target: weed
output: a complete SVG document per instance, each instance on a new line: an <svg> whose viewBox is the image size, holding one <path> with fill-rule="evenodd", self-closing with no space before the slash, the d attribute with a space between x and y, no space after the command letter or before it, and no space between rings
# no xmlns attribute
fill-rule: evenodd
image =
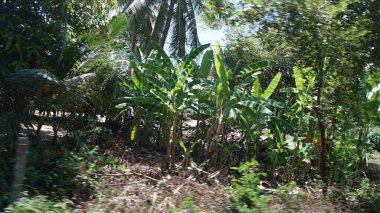
<svg viewBox="0 0 380 213"><path fill-rule="evenodd" d="M58 213L67 213L72 211L71 208L73 204L71 201L67 200L63 200L58 202L53 202L55 201L48 200L46 196L39 195L31 198L24 197L19 199L18 201L11 205L6 208L5 211L7 213L37 213L41 212Z"/></svg>
<svg viewBox="0 0 380 213"><path fill-rule="evenodd" d="M239 172L242 176L237 179L233 179L232 182L233 187L230 193L232 198L232 203L229 208L234 212L261 212L265 207L271 196L263 194L262 190L259 188L260 184L260 178L267 175L264 173L258 173L254 170L260 165L254 160L243 164L238 167L231 168Z"/></svg>
<svg viewBox="0 0 380 213"><path fill-rule="evenodd" d="M181 203L179 208L175 208L171 209L171 212L174 213L184 212L191 213L196 213L200 212L200 209L197 207L195 205L191 196L186 196L182 202Z"/></svg>
<svg viewBox="0 0 380 213"><path fill-rule="evenodd" d="M361 201L365 203L365 205L369 211L374 212L380 212L380 186L375 184L371 184L367 178L364 178L360 184L360 188L356 190L356 193L358 197Z"/></svg>

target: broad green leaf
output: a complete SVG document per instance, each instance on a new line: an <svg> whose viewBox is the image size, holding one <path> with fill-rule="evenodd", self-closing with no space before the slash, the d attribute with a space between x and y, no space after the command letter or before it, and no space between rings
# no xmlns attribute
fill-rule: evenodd
<svg viewBox="0 0 380 213"><path fill-rule="evenodd" d="M261 97L262 90L260 85L259 78L257 77L254 83L254 85L252 89L252 96L257 97Z"/></svg>
<svg viewBox="0 0 380 213"><path fill-rule="evenodd" d="M217 74L221 85L218 85L218 93L220 94L221 90L225 96L229 94L229 89L227 73L226 67L222 51L218 42L216 42L216 48L217 54L215 60L215 64L216 72Z"/></svg>
<svg viewBox="0 0 380 213"><path fill-rule="evenodd" d="M187 149L186 146L185 146L183 141L181 141L183 140L179 141L179 143L185 153L187 153Z"/></svg>
<svg viewBox="0 0 380 213"><path fill-rule="evenodd" d="M227 108L226 110L225 108L225 113L229 119L230 118L231 118L235 120L237 119L237 113L236 109L232 108Z"/></svg>
<svg viewBox="0 0 380 213"><path fill-rule="evenodd" d="M262 105L258 105L255 109L256 111L261 113L264 114L273 114L273 112L269 109L266 107Z"/></svg>
<svg viewBox="0 0 380 213"><path fill-rule="evenodd" d="M276 131L275 133L277 136L279 140L279 143L277 143L277 148L280 149L281 149L282 145L283 147L284 142L283 135L278 126L279 125L274 126L276 127Z"/></svg>
<svg viewBox="0 0 380 213"><path fill-rule="evenodd" d="M168 93L170 91L167 91L167 87L171 86L168 84L170 83L165 82L165 80L163 79L154 77L150 75L145 75L145 78L155 87L159 90L164 93Z"/></svg>
<svg viewBox="0 0 380 213"><path fill-rule="evenodd" d="M194 60L196 57L206 49L210 47L210 44L204 44L206 45L201 45L201 46L193 50L187 55L185 57L184 61L187 62Z"/></svg>
<svg viewBox="0 0 380 213"><path fill-rule="evenodd" d="M270 106L278 107L279 108L283 108L285 105L283 103L276 101L272 99L264 98L260 98L261 97L257 98L254 98L254 100L259 102L261 103L265 103Z"/></svg>
<svg viewBox="0 0 380 213"><path fill-rule="evenodd" d="M209 76L212 66L213 60L212 62L213 56L213 50L210 50L206 51L203 57L200 68L198 72L198 77L201 78L207 78Z"/></svg>
<svg viewBox="0 0 380 213"><path fill-rule="evenodd" d="M157 43L153 43L154 50L155 48L161 56L163 60L163 62L165 65L166 66L173 70L174 70L174 66L171 60L170 59L170 58L166 53Z"/></svg>
<svg viewBox="0 0 380 213"><path fill-rule="evenodd" d="M282 73L280 72L278 72L271 82L268 87L264 92L262 96L264 98L268 98L272 95L274 91L277 87L279 83L282 76Z"/></svg>
<svg viewBox="0 0 380 213"><path fill-rule="evenodd" d="M140 63L140 66L148 70L149 70L149 72L153 73L157 73L162 76L165 77L165 78L170 76L169 72L166 71L168 70L161 68L163 67L156 66L152 64L144 63Z"/></svg>
<svg viewBox="0 0 380 213"><path fill-rule="evenodd" d="M170 92L172 96L174 96L176 92L182 89L184 85L184 83L180 81L178 81L175 86Z"/></svg>
<svg viewBox="0 0 380 213"><path fill-rule="evenodd" d="M252 73L268 67L275 64L274 61L261 61L250 65L241 72L238 76L240 77L251 74Z"/></svg>
<svg viewBox="0 0 380 213"><path fill-rule="evenodd" d="M189 76L191 71L192 71L191 69L183 71L186 73L176 82L176 83L174 88L170 91L171 95L174 96L177 92L178 91L182 90L185 84L186 84L186 80Z"/></svg>
<svg viewBox="0 0 380 213"><path fill-rule="evenodd" d="M182 90L179 90L179 93L178 91L175 97L175 104L174 102L175 109L179 110L183 110L184 109L189 108L189 106L185 104L186 99L187 101L188 94Z"/></svg>
<svg viewBox="0 0 380 213"><path fill-rule="evenodd" d="M296 67L293 69L294 75L295 80L296 88L301 91L305 91L305 84L304 86L305 79L303 77L301 69L298 67Z"/></svg>
<svg viewBox="0 0 380 213"><path fill-rule="evenodd" d="M155 99L147 97L123 97L119 99L124 100L122 99L127 100L128 100L132 101L136 103L144 104L155 105L157 104L157 101ZM126 106L126 104L124 103L120 104L116 106L120 106L116 108L122 108Z"/></svg>
<svg viewBox="0 0 380 213"><path fill-rule="evenodd" d="M119 109L123 109L128 105L126 103L122 103L117 105L116 104L115 108Z"/></svg>
<svg viewBox="0 0 380 213"><path fill-rule="evenodd" d="M256 110L258 112L265 114L272 114L273 112L263 105L258 103L255 101L241 101L236 104L246 107L250 109Z"/></svg>
<svg viewBox="0 0 380 213"><path fill-rule="evenodd" d="M139 81L139 77L137 69L133 69L135 70L132 70L131 74L131 78L136 88L141 90L142 88L142 84L140 80Z"/></svg>
<svg viewBox="0 0 380 213"><path fill-rule="evenodd" d="M247 120L246 115L245 117L243 113L239 113L239 117L242 123L245 127L248 127L249 125L248 118Z"/></svg>
<svg viewBox="0 0 380 213"><path fill-rule="evenodd" d="M164 94L159 91L155 90L156 89L151 89L150 91L155 97L161 101L161 103L165 105L171 112L176 113L176 111L173 106L172 106L168 97Z"/></svg>

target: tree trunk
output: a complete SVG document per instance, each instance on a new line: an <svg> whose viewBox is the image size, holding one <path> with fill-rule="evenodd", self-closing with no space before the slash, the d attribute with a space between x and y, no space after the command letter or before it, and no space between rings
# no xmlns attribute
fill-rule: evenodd
<svg viewBox="0 0 380 213"><path fill-rule="evenodd" d="M56 144L58 141L58 128L59 130L58 126L57 111L58 110L54 110L53 114L52 123L53 130L54 134L53 140L53 144Z"/></svg>
<svg viewBox="0 0 380 213"><path fill-rule="evenodd" d="M321 177L324 185L323 188L323 194L326 195L327 193L328 181L326 164L327 158L327 144L326 135L325 131L326 131L325 125L323 119L323 112L322 101L321 101L323 93L323 86L324 82L322 73L319 74L317 93L317 105L315 110L316 112L318 122L318 126L320 135L321 148L320 159L320 165Z"/></svg>
<svg viewBox="0 0 380 213"><path fill-rule="evenodd" d="M143 145L141 144L146 142L144 141L140 141L140 132L141 114L141 110L138 106L136 109L134 120L134 125L132 125L131 134L131 141L134 146L139 145Z"/></svg>
<svg viewBox="0 0 380 213"><path fill-rule="evenodd" d="M37 128L34 134L36 141L39 141L40 140L40 136L41 130L42 127L45 122L45 118L46 114L50 114L48 112L44 111L41 113L40 111L39 118L40 120L38 122Z"/></svg>
<svg viewBox="0 0 380 213"><path fill-rule="evenodd" d="M10 203L13 203L20 198L21 193L22 189L23 181L25 173L26 160L28 144L28 138L26 137L20 137L18 140L16 148L16 156L14 169L13 176L13 180L12 184L11 193Z"/></svg>
<svg viewBox="0 0 380 213"><path fill-rule="evenodd" d="M169 144L168 143L167 155L169 168L171 169L175 168L175 158L177 146L179 142L179 133L178 135L179 120L178 115L175 115L173 119L170 131Z"/></svg>
<svg viewBox="0 0 380 213"><path fill-rule="evenodd" d="M168 35L171 23L174 11L174 8L176 0L171 0L170 3L169 7L168 14L166 22L163 33L162 34L161 42L160 43L160 47L163 48L165 44L167 36Z"/></svg>
<svg viewBox="0 0 380 213"><path fill-rule="evenodd" d="M134 52L132 53L136 55L136 49L135 51L137 44L137 38L136 33L133 33L132 37L131 46L131 51Z"/></svg>

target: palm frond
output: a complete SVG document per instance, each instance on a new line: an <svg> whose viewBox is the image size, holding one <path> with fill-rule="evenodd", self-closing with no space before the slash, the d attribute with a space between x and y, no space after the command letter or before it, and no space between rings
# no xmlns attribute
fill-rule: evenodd
<svg viewBox="0 0 380 213"><path fill-rule="evenodd" d="M193 4L197 1L191 0L186 0L188 6L188 10L186 13L186 18L187 24L186 29L187 37L189 41L191 48L197 48L200 44L199 38L198 35L196 19L195 15L196 13L194 5Z"/></svg>
<svg viewBox="0 0 380 213"><path fill-rule="evenodd" d="M168 14L168 7L169 9L168 1L162 1L161 5L160 6L159 11L155 20L154 27L150 41L158 43L159 41L159 39L162 35Z"/></svg>
<svg viewBox="0 0 380 213"><path fill-rule="evenodd" d="M187 7L186 0L178 0L177 4L174 11L172 34L171 37L170 50L172 55L177 55L181 57L185 55L186 53L186 21L185 12L187 11Z"/></svg>

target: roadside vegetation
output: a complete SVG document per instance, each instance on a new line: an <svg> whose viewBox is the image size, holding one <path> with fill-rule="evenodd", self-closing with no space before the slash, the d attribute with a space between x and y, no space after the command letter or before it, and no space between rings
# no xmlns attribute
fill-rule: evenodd
<svg viewBox="0 0 380 213"><path fill-rule="evenodd" d="M0 0L0 57L0 198L0 211L11 212L329 212L351 211L360 212L379 212L380 208L380 48L379 24L380 4L375 0L356 1L348 0L329 1L315 0L290 1L282 0L258 1L198 0L155 0L37 1L32 2ZM226 39L222 44L200 44L197 27L200 21L211 28L225 29Z"/></svg>

